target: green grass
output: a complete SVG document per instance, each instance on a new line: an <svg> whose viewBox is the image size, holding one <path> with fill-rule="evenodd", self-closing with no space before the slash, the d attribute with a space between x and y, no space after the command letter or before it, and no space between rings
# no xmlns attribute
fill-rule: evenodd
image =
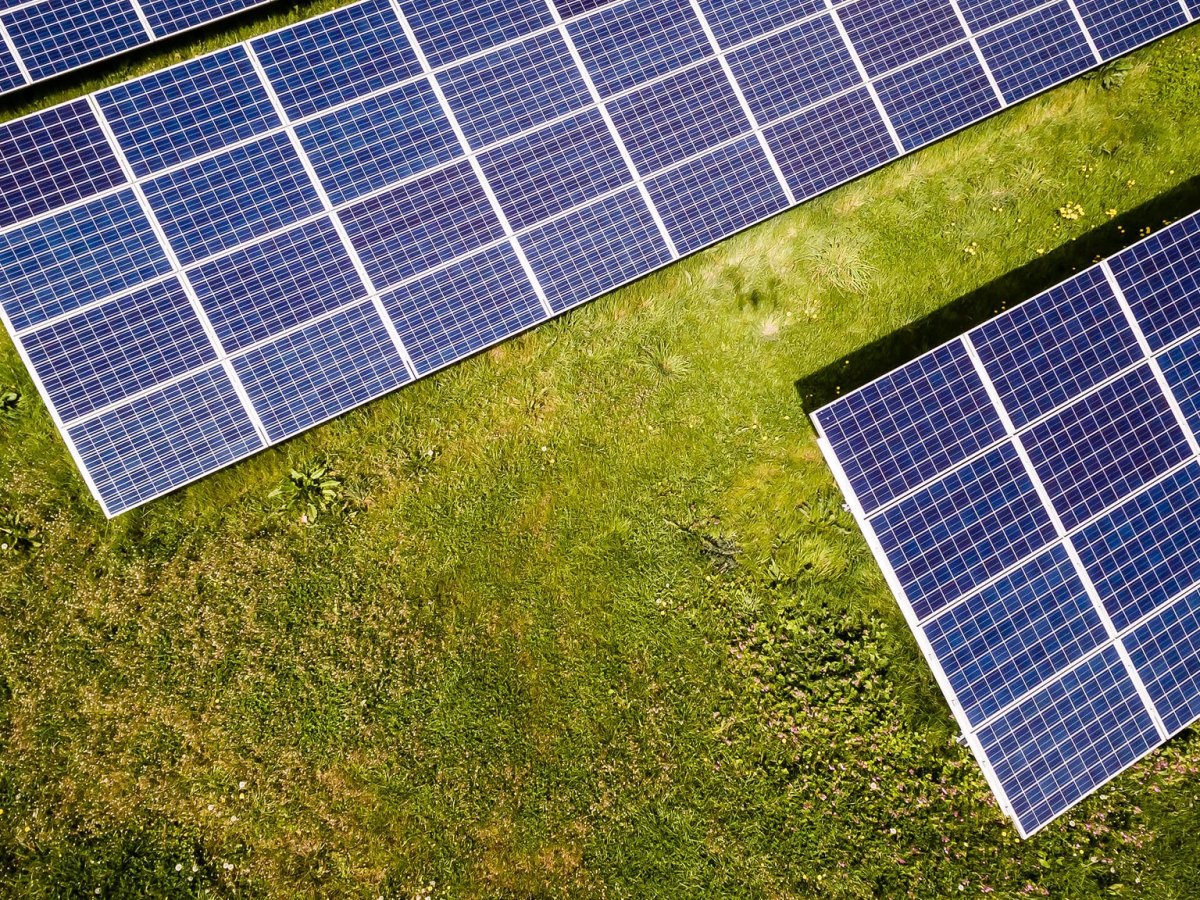
<svg viewBox="0 0 1200 900"><path fill-rule="evenodd" d="M504 345L109 523L96 509L9 343L3 343L0 377L24 394L0 419L0 523L33 541L0 557L0 895L28 897L680 897L1193 896L1200 879L1199 743L1186 733L1029 842L1021 842L996 808L902 619L817 450L806 410L1047 286L1200 202L1200 31L1190 30L1137 54L1122 86L1079 80L771 221ZM277 488L290 471L324 464L339 478L338 497L307 526ZM280 23L275 13L243 24L240 33ZM1085 211L1076 221L1057 212L1075 202ZM136 70L167 61L146 53Z"/></svg>

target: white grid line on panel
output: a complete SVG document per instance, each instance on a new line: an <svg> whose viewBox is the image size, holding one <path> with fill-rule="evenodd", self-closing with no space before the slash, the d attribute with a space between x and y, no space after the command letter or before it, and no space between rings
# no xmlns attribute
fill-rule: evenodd
<svg viewBox="0 0 1200 900"><path fill-rule="evenodd" d="M948 50L967 43L965 38L914 59L902 66L882 72L875 80L853 85L771 120L759 123L761 129L766 130L864 88L874 92L874 82L890 77L900 71L936 57ZM262 130L242 139L153 171L138 180L143 182L176 172L194 164L254 143L285 130L281 125ZM381 88L341 102L291 122L296 126L321 119L427 77L424 71L417 75L388 84ZM118 192L124 184L88 196L0 228L1 235ZM517 141L541 129L579 115L597 105L593 103L472 150L476 154L481 154ZM613 94L605 102L611 102L707 64L711 59L704 57ZM442 66L429 68L429 75L445 72L464 63L484 57L499 49L525 41L532 37L554 31L556 26L549 26L519 38ZM752 132L748 132L714 145L703 152L643 176L645 180L675 169L705 154L738 142ZM360 201L417 178L424 174L446 168L454 164L453 160L394 182L355 199ZM799 23L827 14L827 9L818 13L803 17L769 32L765 36L781 33ZM724 53L731 53L762 40L764 36L758 36L727 49ZM174 68L193 63L194 59L180 62L153 73L159 75ZM1048 2L1028 12L1032 13L1053 6L1062 0L1048 0ZM979 32L983 34L1007 25L1006 21ZM240 44L250 55L250 40ZM584 18L600 10L593 10L576 18ZM885 116L884 121L890 128L890 123ZM903 155L914 151L902 150ZM860 70L860 77L864 76L865 70ZM24 118L39 114L33 112ZM1076 76L1069 76L1064 82Z"/></svg>
<svg viewBox="0 0 1200 900"><path fill-rule="evenodd" d="M963 30L968 36L969 43L1002 109L1006 108L1009 104L1000 87L990 66L983 55L977 40L962 12L959 0L948 0Z"/></svg>
<svg viewBox="0 0 1200 900"><path fill-rule="evenodd" d="M1023 466L1046 510L1080 581L1111 642L1115 643L1131 681L1150 715L1161 738L1165 739L1169 734L1140 676L1127 653L1116 639L1118 632L1100 597L1093 581L1082 561L1019 437L1016 433L1009 415L969 336L964 334L961 339L970 359L1020 458Z"/></svg>
<svg viewBox="0 0 1200 900"><path fill-rule="evenodd" d="M1186 0L1177 0L1188 22L1196 20Z"/></svg>
<svg viewBox="0 0 1200 900"><path fill-rule="evenodd" d="M3 21L3 17L0 17L0 39L8 50L15 62L26 84L32 83L33 79L25 62L18 51L6 26Z"/></svg>
<svg viewBox="0 0 1200 900"><path fill-rule="evenodd" d="M488 199L490 205L497 217L513 249L522 268L547 316L553 316L554 312L538 279L495 193L487 179L475 154L471 149L459 122L448 101L410 24L396 0L391 0L390 5L414 51L440 106Z"/></svg>
<svg viewBox="0 0 1200 900"><path fill-rule="evenodd" d="M149 20L139 0L130 0L132 7L150 42L156 41L158 37L155 33Z"/></svg>
<svg viewBox="0 0 1200 900"><path fill-rule="evenodd" d="M1138 344L1149 363L1151 371L1166 399L1171 410L1187 441L1193 456L1200 456L1200 444L1180 406L1178 401L1164 374L1157 358L1152 351L1143 331L1133 312L1121 287L1106 259L1099 264L1109 285L1112 290Z"/></svg>
<svg viewBox="0 0 1200 900"><path fill-rule="evenodd" d="M817 433L818 445L861 530L876 561L938 685L947 701L960 732L964 736L1002 811L1019 827L1019 822L1004 788L979 740L978 740L936 653L920 625L904 590L848 479L819 422L814 417L812 424Z"/></svg>
<svg viewBox="0 0 1200 900"><path fill-rule="evenodd" d="M395 328L379 297L379 293L349 236L340 217L313 166L274 88L262 67L261 62L249 43L246 48L249 61L263 85L265 91L285 128L288 138L313 186L355 270L362 282L394 346L411 377L415 378L417 374L412 358ZM353 303L347 303L344 308L352 307Z"/></svg>
<svg viewBox="0 0 1200 900"><path fill-rule="evenodd" d="M127 179L147 220L155 234L170 265L177 274L180 285L200 324L209 340L252 424L265 445L270 443L267 432L238 375L229 361L221 342L177 256L174 251L140 183L135 180L132 169L93 93L87 97L88 103ZM158 384L94 411L87 418L93 418L99 414L132 402L159 389Z"/></svg>
<svg viewBox="0 0 1200 900"><path fill-rule="evenodd" d="M902 143L901 139L884 106L873 81L870 77L846 29L839 13L832 0L825 0L826 7L829 11L831 19L837 30L855 66L861 80L865 86L888 132L899 155L904 155L909 152ZM944 52L947 48L940 47L936 53ZM915 61L911 61L905 65L912 65ZM885 72L880 78L887 77ZM937 55L932 52L929 56Z"/></svg>
<svg viewBox="0 0 1200 900"><path fill-rule="evenodd" d="M1066 0L1075 19L1081 30L1097 64L1105 62L1077 6L1076 0Z"/></svg>
<svg viewBox="0 0 1200 900"><path fill-rule="evenodd" d="M721 48L706 15L697 0L689 0L690 5L700 24L726 78L729 82L759 144L786 198L789 205L794 205L797 200L775 156L766 139L763 128L752 110L724 52Z"/></svg>
<svg viewBox="0 0 1200 900"><path fill-rule="evenodd" d="M572 36L566 28L553 0L545 0L547 6L571 57L584 82L591 97L618 149L641 196L651 215L672 259L678 259L680 254L660 214L650 196L643 176L639 171L613 121L610 113L580 55Z"/></svg>

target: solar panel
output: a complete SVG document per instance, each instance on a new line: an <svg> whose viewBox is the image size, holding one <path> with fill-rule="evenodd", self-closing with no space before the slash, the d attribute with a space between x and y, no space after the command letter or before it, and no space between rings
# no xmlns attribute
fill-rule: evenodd
<svg viewBox="0 0 1200 900"><path fill-rule="evenodd" d="M1200 213L1196 213L813 413L819 443L1000 804L1024 836L1031 834L1200 716L1200 312Z"/></svg>
<svg viewBox="0 0 1200 900"><path fill-rule="evenodd" d="M268 0L31 0L27 2L8 2L0 11L0 94L209 23L263 3Z"/></svg>
<svg viewBox="0 0 1200 900"><path fill-rule="evenodd" d="M1183 4L1132 0L1086 5L985 0L560 0L364 0L321 16L0 126L0 309L105 513L115 514L371 398L438 369L914 149L1119 52L1190 21ZM914 374L950 405L896 426L917 443L862 460L855 484L886 504L996 441L1006 428L977 384L968 355L951 351ZM1136 471L1150 478L1179 454L1181 444L1142 380L1127 387L1141 419L1120 421L1161 441ZM1038 347L1001 334L979 352L1027 354L1014 368L1027 373L1039 354L1088 364L1129 338L1113 331L1109 349ZM1133 259L1129 304L1159 309L1165 335L1182 316L1159 289L1172 274ZM1097 460L1130 460L1132 449L1030 443L1047 466L1067 452ZM1123 484L1054 484L1087 515ZM1041 534L972 564L988 578ZM1003 498L1014 460L989 457L985 467ZM997 387L1037 404L1043 393L1003 381ZM935 572L913 555L914 579ZM979 530L963 521L963 542ZM1192 378L1180 363L1169 377Z"/></svg>

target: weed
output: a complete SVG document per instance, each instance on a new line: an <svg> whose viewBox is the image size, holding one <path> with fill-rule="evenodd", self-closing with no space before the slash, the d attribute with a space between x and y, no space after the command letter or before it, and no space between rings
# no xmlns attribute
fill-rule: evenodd
<svg viewBox="0 0 1200 900"><path fill-rule="evenodd" d="M343 479L322 463L313 463L299 469L292 468L278 486L269 493L269 498L282 500L285 508L294 511L298 511L301 524L314 524L320 516L336 508L342 496Z"/></svg>

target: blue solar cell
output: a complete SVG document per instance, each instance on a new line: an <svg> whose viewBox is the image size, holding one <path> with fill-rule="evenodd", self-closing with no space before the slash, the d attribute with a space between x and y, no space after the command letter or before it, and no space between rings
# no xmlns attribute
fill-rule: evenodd
<svg viewBox="0 0 1200 900"><path fill-rule="evenodd" d="M67 423L216 359L216 353L178 281L172 278L137 290L26 335L22 340L60 417Z"/></svg>
<svg viewBox="0 0 1200 900"><path fill-rule="evenodd" d="M243 47L237 46L113 87L97 95L98 102L136 176L143 176L251 137L280 123L268 96Z"/></svg>
<svg viewBox="0 0 1200 900"><path fill-rule="evenodd" d="M591 104L590 93L560 34L552 32L536 35L528 40L458 66L439 76L439 82L470 146L478 149Z"/></svg>
<svg viewBox="0 0 1200 900"><path fill-rule="evenodd" d="M658 171L750 130L751 126L729 81L720 65L713 61L670 77L615 100L608 107L615 125L638 171L643 175Z"/></svg>
<svg viewBox="0 0 1200 900"><path fill-rule="evenodd" d="M556 123L481 155L479 161L486 178L514 229L520 229L595 198L631 181L632 176L599 111L591 109L571 119Z"/></svg>
<svg viewBox="0 0 1200 900"><path fill-rule="evenodd" d="M506 242L405 285L383 298L384 305L419 374L423 375L487 347L546 318L537 296L512 247Z"/></svg>
<svg viewBox="0 0 1200 900"><path fill-rule="evenodd" d="M1152 350L1156 351L1200 328L1200 214L1194 214L1112 257L1108 262Z"/></svg>
<svg viewBox="0 0 1200 900"><path fill-rule="evenodd" d="M871 524L917 618L925 619L1032 553L1046 547L1057 534L1012 444L1005 442L872 517Z"/></svg>
<svg viewBox="0 0 1200 900"><path fill-rule="evenodd" d="M908 68L880 79L876 85L882 103L904 146L910 150L928 143L1000 109L1000 104L982 67L970 46L963 44L916 63Z"/></svg>
<svg viewBox="0 0 1200 900"><path fill-rule="evenodd" d="M606 4L611 0L553 0L559 12L560 16L564 19L583 14Z"/></svg>
<svg viewBox="0 0 1200 900"><path fill-rule="evenodd" d="M1126 636L1123 641L1155 707L1169 733L1173 734L1188 726L1200 716L1200 591L1193 590Z"/></svg>
<svg viewBox="0 0 1200 900"><path fill-rule="evenodd" d="M958 0L958 4L970 29L976 33L1017 17L1029 12L1043 4L1046 0Z"/></svg>
<svg viewBox="0 0 1200 900"><path fill-rule="evenodd" d="M0 234L0 300L15 329L21 330L166 272L171 267L132 191L127 189Z"/></svg>
<svg viewBox="0 0 1200 900"><path fill-rule="evenodd" d="M545 0L399 0L399 4L432 66L442 66L497 45L523 37L531 32L552 25L553 17Z"/></svg>
<svg viewBox="0 0 1200 900"><path fill-rule="evenodd" d="M410 46L389 0L367 0L252 40L251 45L290 119L302 118L396 83L421 71L417 56Z"/></svg>
<svg viewBox="0 0 1200 900"><path fill-rule="evenodd" d="M186 265L321 212L322 204L288 137L278 132L252 144L238 146L218 156L205 159L145 183L145 193L165 233L182 264Z"/></svg>
<svg viewBox="0 0 1200 900"><path fill-rule="evenodd" d="M257 5L264 0L138 0L156 35L165 36L196 27Z"/></svg>
<svg viewBox="0 0 1200 900"><path fill-rule="evenodd" d="M1152 719L1141 700L1115 648L1110 646L1027 699L979 732L983 748L1005 791L1025 834L1040 827L1156 746L1159 741Z"/></svg>
<svg viewBox="0 0 1200 900"><path fill-rule="evenodd" d="M926 624L924 630L968 721L976 727L1016 699L1038 687L1106 641L1108 634L1062 544L1056 545Z"/></svg>
<svg viewBox="0 0 1200 900"><path fill-rule="evenodd" d="M637 188L601 200L533 230L522 242L535 274L555 311L559 312L603 293L670 261L670 254Z"/></svg>
<svg viewBox="0 0 1200 900"><path fill-rule="evenodd" d="M966 35L957 18L950 0L856 0L838 8L838 14L869 76L873 78L963 39Z"/></svg>
<svg viewBox="0 0 1200 900"><path fill-rule="evenodd" d="M15 59L5 44L0 46L0 92L12 90L25 84L25 80Z"/></svg>
<svg viewBox="0 0 1200 900"><path fill-rule="evenodd" d="M341 219L376 289L380 291L416 274L502 238L505 234L481 185L467 161L445 169L437 170L385 193L360 202L341 213Z"/></svg>
<svg viewBox="0 0 1200 900"><path fill-rule="evenodd" d="M0 227L60 207L124 182L122 170L86 100L81 99L0 125Z"/></svg>
<svg viewBox="0 0 1200 900"><path fill-rule="evenodd" d="M1187 442L1148 366L1141 366L1033 426L1022 438L1030 458L1064 526L1070 530L1190 456Z"/></svg>
<svg viewBox="0 0 1200 900"><path fill-rule="evenodd" d="M458 140L431 87L422 79L404 85L388 93L372 97L296 127L297 135L333 204L344 203L462 155Z"/></svg>
<svg viewBox="0 0 1200 900"><path fill-rule="evenodd" d="M648 192L680 254L689 253L787 207L787 200L763 149L752 135L732 145L720 148L647 182Z"/></svg>
<svg viewBox="0 0 1200 900"><path fill-rule="evenodd" d="M1078 0L1077 7L1104 60L1111 59L1187 23L1187 18L1178 0Z"/></svg>
<svg viewBox="0 0 1200 900"><path fill-rule="evenodd" d="M830 16L824 15L744 47L729 55L729 64L759 124L769 123L860 83L858 71Z"/></svg>
<svg viewBox="0 0 1200 900"><path fill-rule="evenodd" d="M687 0L627 0L568 26L579 53L601 96L615 94L700 59L712 52L706 36Z"/></svg>
<svg viewBox="0 0 1200 900"><path fill-rule="evenodd" d="M333 224L324 217L218 258L189 272L189 279L226 353L236 351L363 296L367 293Z"/></svg>
<svg viewBox="0 0 1200 900"><path fill-rule="evenodd" d="M721 47L729 48L776 29L789 23L825 10L825 3L821 0L701 0L700 5Z"/></svg>
<svg viewBox="0 0 1200 900"><path fill-rule="evenodd" d="M843 398L838 404L815 412L815 416L866 514L1005 437L1005 429L961 341L944 345Z"/></svg>
<svg viewBox="0 0 1200 900"><path fill-rule="evenodd" d="M411 378L373 303L367 301L234 358L234 366L272 442L279 441L401 386Z"/></svg>
<svg viewBox="0 0 1200 900"><path fill-rule="evenodd" d="M222 368L209 368L71 428L68 432L111 516L261 449L263 444Z"/></svg>
<svg viewBox="0 0 1200 900"><path fill-rule="evenodd" d="M1018 429L1143 358L1138 342L1100 268L1094 267L977 328L970 336L1009 416Z"/></svg>
<svg viewBox="0 0 1200 900"><path fill-rule="evenodd" d="M31 77L38 80L123 51L147 42L148 37L130 0L44 0L40 2L4 13L2 18L16 50L25 62Z"/></svg>
<svg viewBox="0 0 1200 900"><path fill-rule="evenodd" d="M898 154L885 125L867 90L863 88L835 98L765 130L766 138L798 201L811 197L895 158Z"/></svg>
<svg viewBox="0 0 1200 900"><path fill-rule="evenodd" d="M1124 502L1117 508L1082 530L1074 539L1077 550L1116 629L1121 630L1200 579L1200 546L1194 540L1200 526L1200 465L1193 463Z"/></svg>
<svg viewBox="0 0 1200 900"><path fill-rule="evenodd" d="M1186 340L1161 355L1158 360L1173 395L1178 403L1193 434L1200 435L1200 335Z"/></svg>
<svg viewBox="0 0 1200 900"><path fill-rule="evenodd" d="M1016 102L1083 71L1095 64L1091 50L1068 2L1064 1L1044 8L979 36L978 41L982 53L1008 102Z"/></svg>

